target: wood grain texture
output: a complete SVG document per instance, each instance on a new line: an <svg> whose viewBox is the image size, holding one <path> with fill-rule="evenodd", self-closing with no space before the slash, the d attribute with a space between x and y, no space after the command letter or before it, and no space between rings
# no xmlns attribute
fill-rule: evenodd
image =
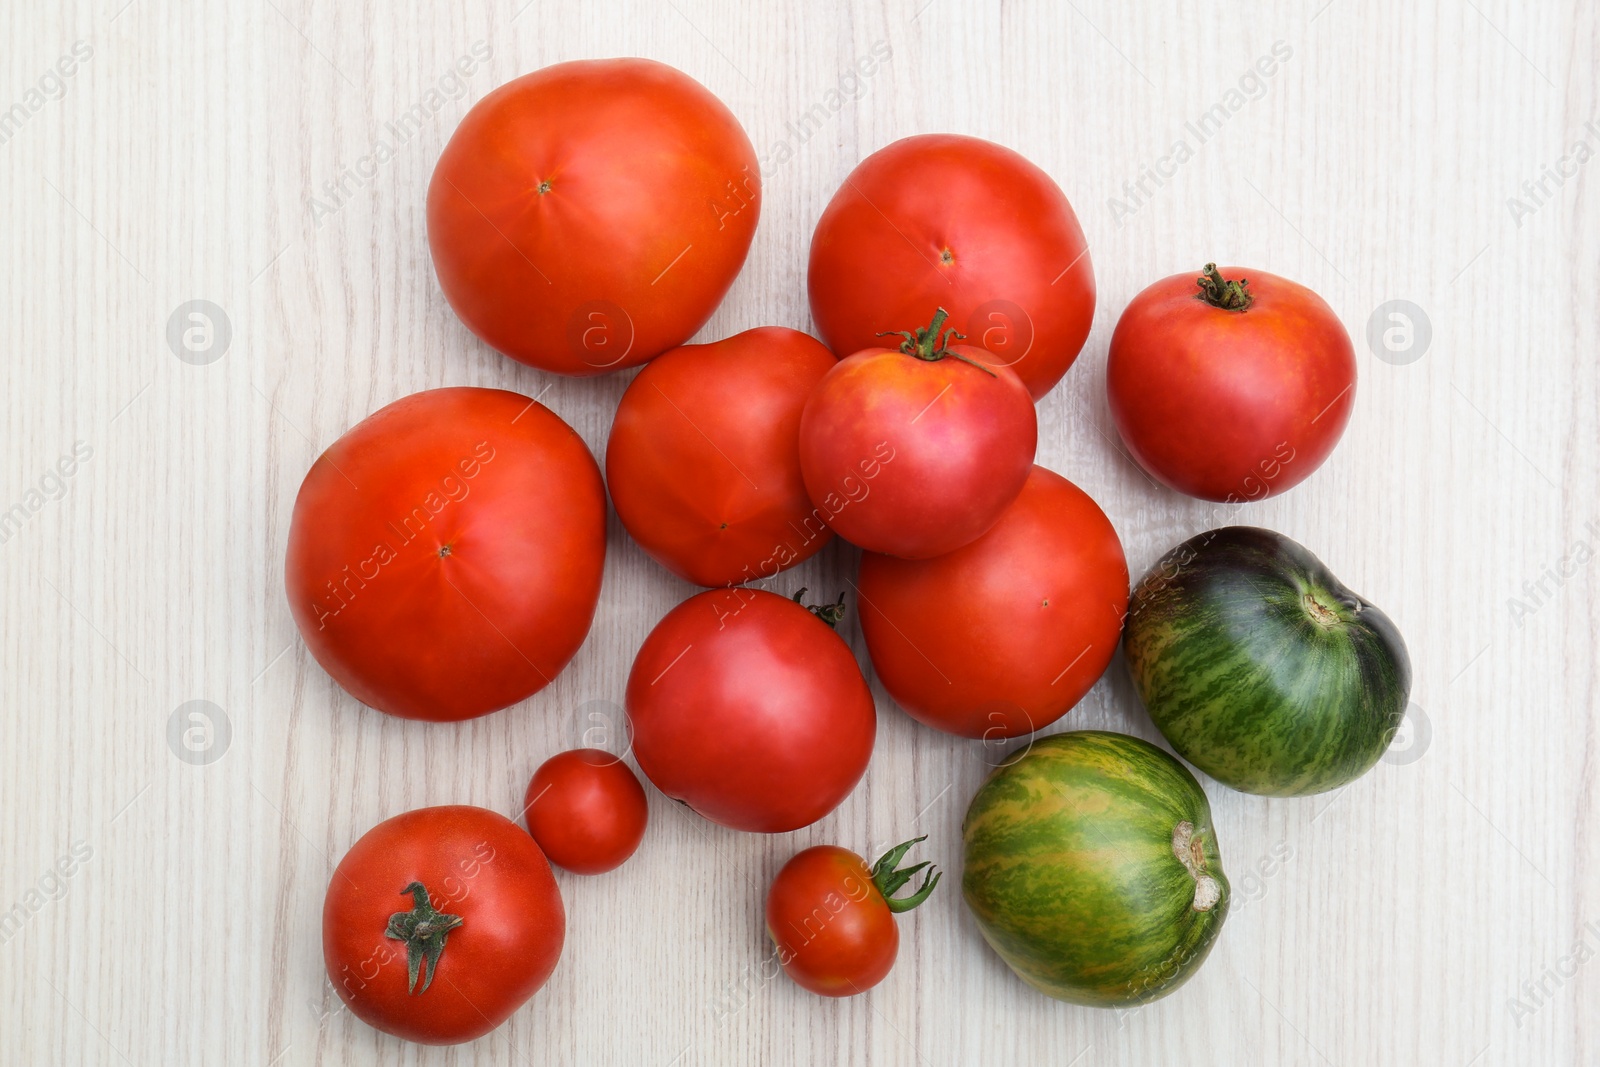
<svg viewBox="0 0 1600 1067"><path fill-rule="evenodd" d="M1045 0L442 2L25 0L0 7L0 107L23 106L0 146L5 373L0 509L41 497L0 547L0 914L24 912L0 944L0 1026L6 1063L807 1064L1594 1064L1600 1056L1600 744L1597 728L1600 516L1600 206L1592 162L1548 172L1580 140L1600 150L1600 13L1581 0L1303 0L1285 5ZM1302 541L1401 626L1416 666L1414 745L1335 796L1270 802L1207 784L1239 906L1199 976L1172 998L1124 1015L1055 1004L1026 988L983 944L952 883L905 921L897 971L868 996L827 1004L769 976L759 906L769 877L800 846L835 841L865 851L924 832L929 856L958 869L960 815L997 751L918 728L875 686L882 728L867 779L834 816L775 839L723 832L652 796L652 829L634 861L601 878L559 877L571 919L566 953L550 985L498 1033L453 1052L406 1047L339 1012L320 963L319 909L332 864L369 825L415 805L464 801L513 812L533 766L561 747L617 741L625 671L650 625L689 591L631 545L613 517L602 604L589 643L550 688L517 708L456 727L402 722L361 707L335 687L298 641L282 593L284 543L296 487L318 452L372 409L420 388L472 383L543 395L600 452L624 378L556 380L494 354L455 320L431 275L423 195L436 153L471 103L510 77L561 59L647 55L686 70L730 104L766 162L763 219L747 266L702 338L769 323L808 329L804 255L821 207L861 155L911 132L970 132L1022 150L1061 182L1089 235L1101 298L1094 331L1076 367L1041 406L1040 460L1085 487L1116 523L1136 574L1179 540L1233 517L1152 487L1115 445L1103 392L1106 343L1121 306L1152 279L1214 259L1258 265L1321 291L1356 338L1362 377L1352 426L1326 468L1293 492L1237 513ZM494 54L367 178L328 192L477 41ZM1293 54L1170 176L1132 186L1280 40ZM1364 341L1369 315L1394 298L1425 309L1432 343L1414 363L1379 360ZM173 310L198 298L223 308L232 342L215 363L182 363L165 339ZM1063 725L1154 735L1119 662ZM192 766L168 747L169 719L197 698L220 707L231 735L216 761ZM881 40L893 58L803 142L787 129ZM784 581L833 590L852 572L853 550L835 544ZM93 54L59 83L48 74L78 41ZM78 441L91 454L59 485L49 474Z"/></svg>

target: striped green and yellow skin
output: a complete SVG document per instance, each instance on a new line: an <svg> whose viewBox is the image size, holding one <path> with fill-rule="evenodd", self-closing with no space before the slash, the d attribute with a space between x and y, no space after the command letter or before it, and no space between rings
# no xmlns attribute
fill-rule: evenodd
<svg viewBox="0 0 1600 1067"><path fill-rule="evenodd" d="M1180 755L1217 780L1248 793L1301 797L1336 788L1367 772L1389 746L1407 708L1411 674L1405 643L1384 613L1346 589L1305 547L1269 530L1231 526L1197 536L1174 549L1141 580L1132 597L1124 637L1125 655L1136 689L1158 728Z"/></svg>
<svg viewBox="0 0 1600 1067"><path fill-rule="evenodd" d="M1184 982L1203 962L1228 912L1230 893L1211 825L1209 803L1194 776L1168 753L1138 738L1099 731L1080 731L1047 736L995 770L974 797L964 821L963 895L985 939L1020 977L1047 995L1077 1004L1113 1007L1144 1003L1167 994Z"/></svg>

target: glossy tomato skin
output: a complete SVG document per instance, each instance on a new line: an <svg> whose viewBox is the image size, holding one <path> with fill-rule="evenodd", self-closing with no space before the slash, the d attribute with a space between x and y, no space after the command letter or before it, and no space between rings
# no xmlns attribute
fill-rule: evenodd
<svg viewBox="0 0 1600 1067"><path fill-rule="evenodd" d="M984 536L956 551L933 559L912 561L864 553L858 581L862 631L877 675L900 706L922 723L955 735L988 740L1022 735L1053 724L1077 704L1104 672L1116 650L1129 598L1129 572L1118 536L1105 514L1085 492L1058 474L1035 465L1019 497Z"/></svg>
<svg viewBox="0 0 1600 1067"><path fill-rule="evenodd" d="M647 59L628 58L566 62L546 67L498 87L470 110L446 146L434 171L427 198L428 237L434 265L447 300L471 330L502 353L539 368L569 375L591 375L639 364L685 341L711 316L745 260L760 213L760 176L754 150L735 116L703 86L674 68Z"/></svg>
<svg viewBox="0 0 1600 1067"><path fill-rule="evenodd" d="M722 826L752 832L783 833L811 824L836 808L860 780L870 758L877 719L870 691L849 648L829 626L790 599L743 587L703 592L676 606L648 635L635 660L627 686L626 703L639 767L661 791Z"/></svg>
<svg viewBox="0 0 1600 1067"><path fill-rule="evenodd" d="M646 366L624 392L612 427L606 454L607 483L620 520L645 551L678 576L705 587L723 586L767 578L814 555L833 536L806 494L798 454L799 420L808 394L837 361L824 345L802 332L779 327L751 329L718 342L674 348Z"/></svg>
<svg viewBox="0 0 1600 1067"><path fill-rule="evenodd" d="M643 838L648 820L647 800L643 788L627 765L611 753L595 749L580 749L560 753L544 762L533 775L524 798L524 811L530 833L551 863L578 874L598 874L617 868L635 852Z"/></svg>
<svg viewBox="0 0 1600 1067"><path fill-rule="evenodd" d="M1341 437L1353 409L1357 370L1350 337L1330 307L1310 289L1262 271L1227 266L1219 271L1225 279L1247 279L1252 302L1243 312L1215 307L1202 298L1195 273L1175 275L1155 283L1134 297L1118 323L1108 349L1107 388L1113 422L1132 455L1149 474L1177 491L1212 501L1239 502L1277 495L1304 480L1327 458Z"/></svg>
<svg viewBox="0 0 1600 1067"><path fill-rule="evenodd" d="M341 998L359 1018L382 1031L422 1044L452 1044L472 1040L496 1028L544 985L557 964L565 937L565 910L550 866L534 841L513 822L496 813L467 805L418 809L383 821L359 839L338 865L330 881L323 911L323 947L328 978ZM407 886L421 883L437 910L462 920L448 935L438 959L436 980L429 982L424 969L414 992L410 990L406 942L386 936L391 916L413 907Z"/></svg>
<svg viewBox="0 0 1600 1067"><path fill-rule="evenodd" d="M771 885L765 907L766 926L785 972L803 988L824 996L841 997L863 992L884 980L896 960L899 940L896 921L862 857L837 846L816 846L798 853L785 864Z"/></svg>
<svg viewBox="0 0 1600 1067"><path fill-rule="evenodd" d="M1020 380L1007 367L992 367L993 374L955 357L988 358L983 350L957 345L941 360L927 361L894 349L873 348L844 359L823 378L807 401L800 423L800 458L806 489L821 515L840 536L866 550L908 558L926 558L952 551L984 534L1020 492L1034 458L1038 428L1032 403Z"/></svg>
<svg viewBox="0 0 1600 1067"><path fill-rule="evenodd" d="M903 329L938 303L951 311L950 324L992 353L990 360L1011 365L1036 400L1046 394L1068 370L1088 337L1097 294L1087 242L1069 203L1052 178L1021 155L991 142L961 135L935 134L903 138L871 155L854 170L822 214L812 240L808 277L811 311L823 338L841 357L880 344L878 332Z"/></svg>
<svg viewBox="0 0 1600 1067"><path fill-rule="evenodd" d="M390 404L351 429L318 458L302 484L291 519L285 577L289 605L307 647L333 678L361 702L397 716L438 721L467 719L517 703L548 684L577 651L588 631L597 604L605 549L605 494L598 468L581 438L554 413L518 393L477 388L448 388L417 393Z"/></svg>

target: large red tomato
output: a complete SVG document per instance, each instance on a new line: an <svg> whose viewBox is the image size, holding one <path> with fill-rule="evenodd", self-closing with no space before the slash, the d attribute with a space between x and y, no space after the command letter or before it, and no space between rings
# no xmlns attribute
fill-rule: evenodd
<svg viewBox="0 0 1600 1067"><path fill-rule="evenodd" d="M915 908L928 898L942 876L923 861L901 870L897 865L907 851L924 837L891 848L870 871L860 856L839 846L810 847L791 858L778 873L769 891L765 909L767 931L776 948L780 965L798 985L820 995L838 997L856 995L879 983L889 973L897 955L899 939L895 915ZM923 869L929 869L917 891L903 898L893 895Z"/></svg>
<svg viewBox="0 0 1600 1067"><path fill-rule="evenodd" d="M902 138L868 157L849 175L820 218L811 244L808 284L812 313L824 340L842 357L877 344L877 335L920 319L936 304L951 310L951 324L1016 371L1035 400L1047 393L1068 370L1088 337L1095 306L1095 284L1086 240L1066 196L1044 171L1008 148L973 137L939 134Z"/></svg>
<svg viewBox="0 0 1600 1067"><path fill-rule="evenodd" d="M1067 479L1036 465L1019 497L983 537L945 556L915 561L865 553L858 578L862 628L875 671L889 693L914 719L959 736L996 739L1028 733L1054 723L1080 700L1103 673L1116 650L1129 595L1129 574L1117 533L1095 502Z"/></svg>
<svg viewBox="0 0 1600 1067"><path fill-rule="evenodd" d="M598 601L605 548L605 495L599 471L583 440L554 413L519 393L478 388L448 388L417 393L390 404L352 428L317 459L302 484L291 518L285 580L291 611L309 650L334 679L361 702L394 715L439 721L466 719L517 703L547 685L574 655L587 633Z"/></svg>
<svg viewBox="0 0 1600 1067"><path fill-rule="evenodd" d="M908 333L899 349L873 347L842 360L820 381L807 402L800 423L800 461L806 487L821 516L841 536L864 549L910 558L934 557L969 543L990 527L1017 495L1028 476L1037 445L1037 418L1025 387L1009 368L984 364L991 356L984 349L949 344L950 333L940 336L945 314L941 308L930 325Z"/></svg>
<svg viewBox="0 0 1600 1067"><path fill-rule="evenodd" d="M470 110L443 150L426 197L429 246L442 289L454 310L479 337L509 356L545 370L582 376L637 365L688 339L709 317L733 282L748 252L759 215L760 179L754 150L734 115L703 86L674 68L650 60L631 58L560 63L518 78L493 91Z"/></svg>
<svg viewBox="0 0 1600 1067"><path fill-rule="evenodd" d="M1150 285L1133 299L1117 324L1108 349L1107 386L1112 417L1122 439L1140 466L1169 487L1193 496L1230 503L1266 498L1304 481L1328 456L1342 435L1352 412L1357 370L1350 338L1331 308L1312 290L1265 272L1207 264L1204 274L1177 274Z"/></svg>
<svg viewBox="0 0 1600 1067"><path fill-rule="evenodd" d="M836 808L859 781L869 761L876 729L874 701L852 653L828 623L797 603L768 592L741 587L699 593L677 606L651 631L634 661L625 697L639 766L661 791L724 827L755 832L785 832L811 824Z"/></svg>
<svg viewBox="0 0 1600 1067"><path fill-rule="evenodd" d="M388 1033L423 1044L452 1044L472 1040L496 1028L543 986L556 966L565 938L565 912L551 868L536 843L514 823L497 813L467 805L418 809L384 821L362 836L338 864L328 886L323 913L323 946L327 976L340 997L362 1021Z"/></svg>
<svg viewBox="0 0 1600 1067"><path fill-rule="evenodd" d="M606 454L607 483L620 520L644 550L680 577L704 586L721 586L765 579L814 555L833 535L807 495L800 471L798 444L800 415L811 389L837 362L827 348L810 336L791 329L770 327L749 330L716 343L684 346L664 354L641 371L624 393L613 423Z"/></svg>

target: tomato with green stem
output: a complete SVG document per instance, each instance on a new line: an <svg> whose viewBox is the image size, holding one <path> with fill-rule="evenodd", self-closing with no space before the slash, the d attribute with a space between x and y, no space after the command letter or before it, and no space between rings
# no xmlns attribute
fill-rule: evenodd
<svg viewBox="0 0 1600 1067"><path fill-rule="evenodd" d="M1166 486L1195 497L1231 504L1267 498L1302 482L1327 459L1342 436L1353 410L1357 370L1351 339L1331 307L1312 290L1268 272L1207 264L1201 274L1170 275L1137 294L1120 317L1109 344L1106 385L1111 414L1119 435L1138 465Z"/></svg>
<svg viewBox="0 0 1600 1067"><path fill-rule="evenodd" d="M496 1028L543 986L556 966L564 942L565 912L551 868L536 842L510 819L482 808L456 805L418 809L387 819L363 835L337 865L325 897L322 930L326 973L337 994L356 1016L379 1030L419 1043L441 1045L473 1040Z"/></svg>
<svg viewBox="0 0 1600 1067"><path fill-rule="evenodd" d="M1031 398L1018 376L982 348L952 343L963 336L945 325L948 313L941 306L926 327L901 332L899 347L865 349L841 361L823 377L809 396L800 420L800 467L809 496L836 534L866 550L904 558L927 559L961 548L986 532L1020 493L1032 467L1037 441L1037 419Z"/></svg>
<svg viewBox="0 0 1600 1067"><path fill-rule="evenodd" d="M925 835L890 848L870 870L861 856L839 846L815 846L793 856L777 874L766 900L766 925L784 971L801 987L823 996L842 997L861 993L882 981L892 968L898 952L899 934L895 916L913 909L927 900L943 875L926 860L902 869L897 865ZM893 895L926 868L922 883L909 897Z"/></svg>

